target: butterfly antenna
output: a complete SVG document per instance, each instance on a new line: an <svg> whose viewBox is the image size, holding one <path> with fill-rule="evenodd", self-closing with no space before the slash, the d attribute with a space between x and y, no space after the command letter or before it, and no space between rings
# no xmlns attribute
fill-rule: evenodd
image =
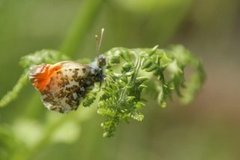
<svg viewBox="0 0 240 160"><path fill-rule="evenodd" d="M101 46L104 33L104 28L102 28L101 31L100 36L96 35L95 34L96 42L96 52L99 56Z"/></svg>

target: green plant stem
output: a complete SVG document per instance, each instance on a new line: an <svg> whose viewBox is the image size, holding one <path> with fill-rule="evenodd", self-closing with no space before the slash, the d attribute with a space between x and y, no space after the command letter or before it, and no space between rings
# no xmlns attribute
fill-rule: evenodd
<svg viewBox="0 0 240 160"><path fill-rule="evenodd" d="M16 84L11 91L10 91L5 95L3 97L0 101L0 108L2 108L8 105L8 103L9 103L16 98L19 93L25 85L27 81L27 76L26 72L23 72L23 73L20 77Z"/></svg>
<svg viewBox="0 0 240 160"><path fill-rule="evenodd" d="M101 9L101 7L105 0L86 0L84 4L80 7L80 11L77 17L75 22L74 22L61 46L61 51L70 57L74 55L74 54L82 43L83 43L84 39L85 36L91 27L98 16L99 12Z"/></svg>

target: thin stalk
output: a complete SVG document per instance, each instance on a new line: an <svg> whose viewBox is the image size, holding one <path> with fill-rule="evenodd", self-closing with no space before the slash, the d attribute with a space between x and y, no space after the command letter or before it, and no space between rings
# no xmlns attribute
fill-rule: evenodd
<svg viewBox="0 0 240 160"><path fill-rule="evenodd" d="M79 48L80 44L82 44L86 35L98 16L98 15L105 0L87 0L83 1L86 2L80 7L80 11L75 21L69 31L67 35L60 48L61 51L70 57L74 55L74 54L77 50Z"/></svg>
<svg viewBox="0 0 240 160"><path fill-rule="evenodd" d="M5 96L4 95L2 99L0 99L0 108L7 106L7 104L8 104L13 100L14 100L25 85L27 81L27 74L28 73L24 72L23 73L20 77L16 84L11 91L9 91Z"/></svg>

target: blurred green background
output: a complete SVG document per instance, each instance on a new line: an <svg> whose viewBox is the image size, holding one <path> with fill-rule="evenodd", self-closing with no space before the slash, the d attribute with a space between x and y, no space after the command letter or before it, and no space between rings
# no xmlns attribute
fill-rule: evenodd
<svg viewBox="0 0 240 160"><path fill-rule="evenodd" d="M10 159L19 160L51 160L55 159L62 160L68 159L73 160L108 160L113 159L120 160L124 159L139 160L240 160L240 127L239 123L240 119L239 93L240 89L240 58L239 54L240 48L240 0L234 0L126 0L32 0L0 0L0 98L16 83L23 70L19 65L19 59L24 55L43 49L53 49L60 50L75 58L92 58L96 56L94 35L103 27L105 28L104 42L101 50L104 52L114 47L122 46L131 48L140 47L152 47L158 44L162 47L166 47L172 44L183 44L202 60L207 73L207 80L202 90L194 102L187 106L182 106L177 102L171 102L167 108L161 109L154 103L150 101L144 110L145 118L143 122L133 122L121 125L118 129L115 136L111 138L102 138L102 131L100 126L101 118L95 111L95 107L80 109L76 112L65 115L47 111L41 103L38 95L29 82L16 100L6 107L0 109L0 160Z"/></svg>

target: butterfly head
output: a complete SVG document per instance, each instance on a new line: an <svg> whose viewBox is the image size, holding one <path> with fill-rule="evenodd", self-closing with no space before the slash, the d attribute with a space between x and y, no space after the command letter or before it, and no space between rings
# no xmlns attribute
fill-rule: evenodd
<svg viewBox="0 0 240 160"><path fill-rule="evenodd" d="M98 56L96 60L97 62L97 66L100 68L102 68L106 66L106 57L105 56L101 54L101 55Z"/></svg>

